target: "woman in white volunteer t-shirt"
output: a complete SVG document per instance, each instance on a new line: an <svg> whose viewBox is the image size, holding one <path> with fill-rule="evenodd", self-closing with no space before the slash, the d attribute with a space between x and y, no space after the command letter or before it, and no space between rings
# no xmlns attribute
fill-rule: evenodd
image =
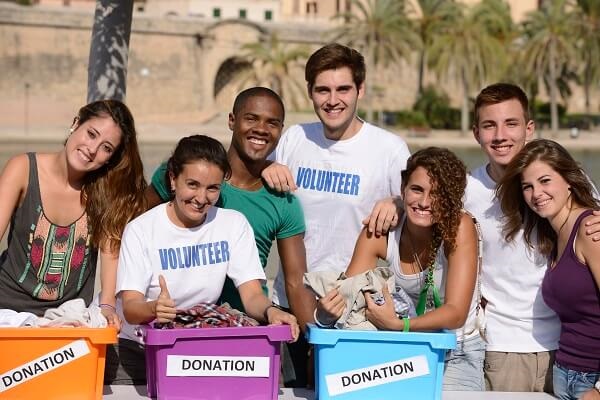
<svg viewBox="0 0 600 400"><path fill-rule="evenodd" d="M125 364L133 359L139 362L139 355L126 354L138 340L133 326L153 321L168 322L175 318L177 309L186 309L202 302L217 302L227 275L235 283L247 314L260 322L275 324L291 324L294 340L298 335L299 330L295 317L273 306L262 290L261 283L265 276L259 260L252 229L243 215L236 211L213 207L219 198L221 182L232 173L225 150L217 140L201 135L195 135L181 139L168 162L168 179L173 195L171 201L151 209L127 225L122 240L117 281L117 292L121 300L123 314L126 320L120 335L119 352L122 367L113 383L119 383L120 373L124 372L132 378L133 383L138 383L144 378L127 372L128 368Z"/></svg>

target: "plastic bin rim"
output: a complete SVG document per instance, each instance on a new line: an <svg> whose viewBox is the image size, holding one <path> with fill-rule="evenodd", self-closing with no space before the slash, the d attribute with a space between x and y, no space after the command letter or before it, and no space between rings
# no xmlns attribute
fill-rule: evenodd
<svg viewBox="0 0 600 400"><path fill-rule="evenodd" d="M291 329L289 325L276 325L248 327L230 327L208 328L186 328L164 329L155 329L148 325L142 326L144 333L144 343L147 345L173 345L178 339L195 338L217 338L236 337L259 336L267 336L269 341L287 341L292 339Z"/></svg>
<svg viewBox="0 0 600 400"><path fill-rule="evenodd" d="M456 346L456 335L452 332L444 331L435 333L419 332L374 331L356 330L325 329L320 328L313 324L307 324L308 330L307 337L308 343L317 344L335 345L340 340L380 341L401 342L418 342L429 343L433 348L440 349L454 349Z"/></svg>
<svg viewBox="0 0 600 400"><path fill-rule="evenodd" d="M117 331L114 327L98 328L62 327L53 328L35 327L30 327L24 328L0 328L0 340L7 339L70 339L88 339L95 344L111 344L117 342Z"/></svg>

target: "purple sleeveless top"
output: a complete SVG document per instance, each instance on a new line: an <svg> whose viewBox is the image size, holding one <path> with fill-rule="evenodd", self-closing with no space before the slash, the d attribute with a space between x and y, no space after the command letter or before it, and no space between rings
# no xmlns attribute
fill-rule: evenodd
<svg viewBox="0 0 600 400"><path fill-rule="evenodd" d="M561 332L559 342L559 348L556 353L556 362L565 367L576 371L587 372L600 372L600 292L589 267L578 260L573 248L573 244L580 224L583 218L591 214L593 210L586 210L577 218L564 251L561 257L553 268L548 268L542 283L542 292L543 298L547 305L557 313L561 322Z"/></svg>

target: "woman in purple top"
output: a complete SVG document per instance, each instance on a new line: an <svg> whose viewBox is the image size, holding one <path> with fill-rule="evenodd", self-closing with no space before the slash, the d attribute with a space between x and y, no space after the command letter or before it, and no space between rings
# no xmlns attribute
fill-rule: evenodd
<svg viewBox="0 0 600 400"><path fill-rule="evenodd" d="M592 210L599 208L599 202L594 196L595 190L587 177L576 162L562 146L552 140L536 140L527 144L510 163L503 178L498 184L497 191L505 217L504 232L507 241L515 240L523 228L525 241L548 257L548 268L541 287L543 299L557 314L561 321L561 333L553 371L554 394L560 399L600 399L600 243L594 241L586 232L585 222L591 218Z"/></svg>

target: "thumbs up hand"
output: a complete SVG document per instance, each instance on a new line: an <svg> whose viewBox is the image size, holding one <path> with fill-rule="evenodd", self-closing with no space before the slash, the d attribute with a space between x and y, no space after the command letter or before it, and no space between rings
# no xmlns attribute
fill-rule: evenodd
<svg viewBox="0 0 600 400"><path fill-rule="evenodd" d="M166 281L163 275L159 275L159 285L161 290L155 304L155 312L154 312L157 322L162 323L166 323L171 321L175 319L176 313L176 306L174 300L172 300L170 294L168 290Z"/></svg>

